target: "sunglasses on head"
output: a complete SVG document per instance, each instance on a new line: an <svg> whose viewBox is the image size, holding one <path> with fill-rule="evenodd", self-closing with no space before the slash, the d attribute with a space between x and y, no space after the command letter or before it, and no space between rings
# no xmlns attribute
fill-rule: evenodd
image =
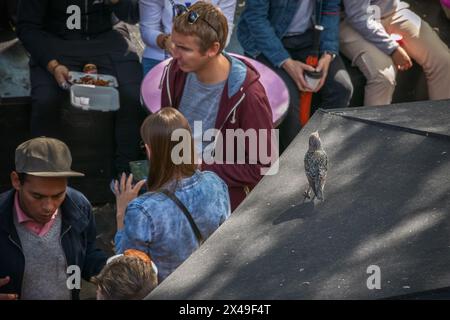
<svg viewBox="0 0 450 320"><path fill-rule="evenodd" d="M187 20L189 24L193 24L197 22L199 19L205 22L210 28L214 30L217 36L219 36L219 34L217 30L205 19L200 16L196 11L191 10L187 7L185 5L172 3L174 4L172 4L174 10L174 14L176 18L182 15L187 14Z"/></svg>

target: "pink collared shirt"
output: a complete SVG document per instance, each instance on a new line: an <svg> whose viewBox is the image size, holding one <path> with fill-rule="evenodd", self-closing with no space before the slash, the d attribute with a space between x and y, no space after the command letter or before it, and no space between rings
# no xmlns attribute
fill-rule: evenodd
<svg viewBox="0 0 450 320"><path fill-rule="evenodd" d="M59 210L57 209L50 220L50 221L45 224L38 223L31 218L27 216L21 208L19 204L18 192L15 193L14 205L18 220L18 223L23 225L26 229L41 237L46 235L52 226L54 222Z"/></svg>

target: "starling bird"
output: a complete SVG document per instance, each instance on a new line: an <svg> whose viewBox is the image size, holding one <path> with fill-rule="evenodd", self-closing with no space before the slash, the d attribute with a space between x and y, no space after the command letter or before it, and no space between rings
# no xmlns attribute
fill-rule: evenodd
<svg viewBox="0 0 450 320"><path fill-rule="evenodd" d="M310 199L311 188L314 193L313 201L316 196L320 200L324 201L324 193L323 193L328 167L328 158L326 152L322 149L320 137L317 131L311 134L309 138L309 146L308 150L305 155L304 159L305 173L309 183L308 189L305 192L304 197Z"/></svg>

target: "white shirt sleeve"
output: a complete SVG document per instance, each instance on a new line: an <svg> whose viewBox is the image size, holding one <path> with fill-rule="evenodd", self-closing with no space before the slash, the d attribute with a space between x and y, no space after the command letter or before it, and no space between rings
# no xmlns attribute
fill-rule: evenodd
<svg viewBox="0 0 450 320"><path fill-rule="evenodd" d="M146 46L161 50L158 46L156 42L157 36L163 32L162 27L161 19L164 7L164 0L139 0L140 18L140 29L141 37Z"/></svg>
<svg viewBox="0 0 450 320"><path fill-rule="evenodd" d="M233 30L234 26L234 18L236 9L236 5L237 1L235 0L218 0L217 5L221 10L227 19L228 23L228 37L226 42L226 46L229 44Z"/></svg>
<svg viewBox="0 0 450 320"><path fill-rule="evenodd" d="M139 0L140 18L140 31L142 40L146 46L146 50L151 58L162 60L165 56L164 50L160 49L157 44L156 40L159 34L164 33L169 33L172 27L171 23L172 19L172 6L168 0ZM229 32L226 44L227 46L229 44L234 26L234 18L237 0L219 0L210 2L219 7L227 19ZM174 1L177 3L181 3L184 1ZM147 56L145 52L143 56ZM194 4L196 1L192 1Z"/></svg>

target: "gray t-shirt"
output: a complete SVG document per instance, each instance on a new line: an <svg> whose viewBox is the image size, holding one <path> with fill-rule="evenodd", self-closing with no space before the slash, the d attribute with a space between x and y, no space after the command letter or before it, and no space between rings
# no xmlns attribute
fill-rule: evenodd
<svg viewBox="0 0 450 320"><path fill-rule="evenodd" d="M304 0L300 2L300 3L296 13L291 21L286 33L287 36L291 35L300 34L304 33L310 26L311 28L312 16L314 11L314 7L315 1L311 0Z"/></svg>
<svg viewBox="0 0 450 320"><path fill-rule="evenodd" d="M187 77L180 105L179 110L188 120L193 132L197 155L200 156L202 152L201 145L203 149L211 143L210 141L202 142L203 133L207 130L215 127L215 123L224 86L226 81L215 84L205 84L199 81L195 73L189 73ZM202 121L202 130L194 130L194 121Z"/></svg>

